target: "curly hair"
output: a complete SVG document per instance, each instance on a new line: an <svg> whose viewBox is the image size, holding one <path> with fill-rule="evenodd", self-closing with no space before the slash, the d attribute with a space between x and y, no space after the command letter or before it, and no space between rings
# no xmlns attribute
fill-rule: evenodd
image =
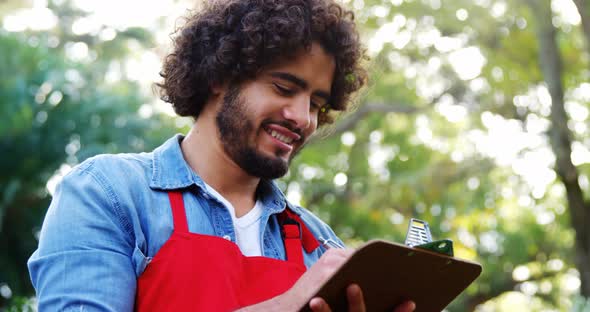
<svg viewBox="0 0 590 312"><path fill-rule="evenodd" d="M176 113L181 116L192 116L197 118L208 98L212 86L226 82L238 82L254 77L262 68L282 59L292 56L302 47L310 49L312 42L318 42L326 51L334 57L336 66L327 110L322 110L318 121L319 125L332 122L333 117L330 111L342 111L346 110L351 94L358 90L366 81L366 73L360 64L365 55L354 22L354 14L331 0L214 0L208 2L204 8L186 17L186 23L175 31L173 52L166 57L160 74L164 81L159 84L161 99L172 104Z"/></svg>

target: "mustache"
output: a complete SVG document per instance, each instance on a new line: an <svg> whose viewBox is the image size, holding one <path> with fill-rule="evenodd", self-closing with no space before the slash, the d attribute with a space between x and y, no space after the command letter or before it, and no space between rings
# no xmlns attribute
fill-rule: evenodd
<svg viewBox="0 0 590 312"><path fill-rule="evenodd" d="M262 126L263 126L271 124L275 124L285 128L296 134L300 136L300 140L303 141L307 138L304 134L302 129L292 125L290 122L282 120L266 120L262 122Z"/></svg>

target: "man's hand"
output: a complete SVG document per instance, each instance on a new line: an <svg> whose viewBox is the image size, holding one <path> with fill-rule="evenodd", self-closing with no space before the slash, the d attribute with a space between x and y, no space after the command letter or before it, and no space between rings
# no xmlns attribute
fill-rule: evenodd
<svg viewBox="0 0 590 312"><path fill-rule="evenodd" d="M355 251L351 249L329 249L296 283L284 296L297 308L303 306L306 301L319 290L320 286L324 284L346 261L352 254ZM348 311L355 312L366 312L364 300L361 288L357 284L352 284L347 289L347 295L349 306ZM315 297L308 302L309 306L312 311L317 312L328 312L332 310L327 303L320 297ZM394 312L409 312L414 311L416 305L412 302L408 301L395 308Z"/></svg>
<svg viewBox="0 0 590 312"><path fill-rule="evenodd" d="M287 301L297 308L301 307L312 295L316 293L319 289L346 261L350 257L354 251L353 249L338 249L334 248L326 251L314 265L302 275L292 288L290 289L283 295Z"/></svg>
<svg viewBox="0 0 590 312"><path fill-rule="evenodd" d="M351 284L347 289L347 297L349 305L348 312L365 312L366 310L363 297L361 288L355 284ZM322 298L316 297L309 302L309 306L312 311L317 312L331 312L332 310ZM406 301L399 306L395 308L394 312L410 312L414 311L415 307L415 303L411 301Z"/></svg>
<svg viewBox="0 0 590 312"><path fill-rule="evenodd" d="M308 303L311 310L316 312L321 311L331 311L330 307L322 298L316 297L308 301L319 289L346 261L352 254L355 251L351 249L328 249L322 256L311 268L302 275L292 288L283 294L264 302L251 306L240 309L239 311L295 311ZM349 307L349 311L366 311L363 297L361 289L358 285L353 284L348 287L347 292ZM408 301L395 308L394 312L412 312L415 308L415 303Z"/></svg>

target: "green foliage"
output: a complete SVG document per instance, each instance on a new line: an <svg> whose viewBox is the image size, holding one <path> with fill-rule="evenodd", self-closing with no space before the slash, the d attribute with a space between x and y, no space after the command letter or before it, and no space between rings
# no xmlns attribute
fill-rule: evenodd
<svg viewBox="0 0 590 312"><path fill-rule="evenodd" d="M12 300L12 301L10 305L6 308L6 312L35 312L38 310L35 298L17 297Z"/></svg>
<svg viewBox="0 0 590 312"><path fill-rule="evenodd" d="M0 150L4 151L0 168L3 173L0 177L0 248L3 252L0 258L0 285L8 286L14 295L30 295L32 291L26 268L26 261L37 245L36 237L50 199L45 183L64 165L72 166L89 157L101 153L141 151L153 148L176 130L171 123L156 115L149 119L138 116L139 107L148 102L136 83L124 80L108 83L104 79L108 64L114 60L123 58L128 51L123 48L126 41L122 40L102 45L95 43L92 47L100 55L97 62L72 61L66 54L67 34L60 37L48 32L26 33L10 33L0 30L0 72L5 73L0 79ZM145 36L145 29L123 31L130 40L142 40L149 45L149 36ZM0 307L6 303L6 298L0 297ZM64 44L55 45L55 39Z"/></svg>

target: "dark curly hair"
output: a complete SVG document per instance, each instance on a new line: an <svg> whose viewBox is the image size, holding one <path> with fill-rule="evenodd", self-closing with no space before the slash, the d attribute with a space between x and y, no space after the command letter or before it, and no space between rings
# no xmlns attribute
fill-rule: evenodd
<svg viewBox="0 0 590 312"><path fill-rule="evenodd" d="M351 94L359 89L366 81L366 73L360 63L364 55L354 23L354 13L343 8L332 0L213 0L205 4L204 8L186 17L186 23L175 31L174 51L166 57L160 74L163 78L163 82L159 83L161 98L165 101L171 103L178 115L198 117L210 93L211 86L228 82L238 82L254 77L263 68L281 59L290 57L302 47L309 49L314 41L319 43L325 50L335 58L336 67L334 75L328 109L320 114L318 125L333 121L329 110L342 111L346 110Z"/></svg>

